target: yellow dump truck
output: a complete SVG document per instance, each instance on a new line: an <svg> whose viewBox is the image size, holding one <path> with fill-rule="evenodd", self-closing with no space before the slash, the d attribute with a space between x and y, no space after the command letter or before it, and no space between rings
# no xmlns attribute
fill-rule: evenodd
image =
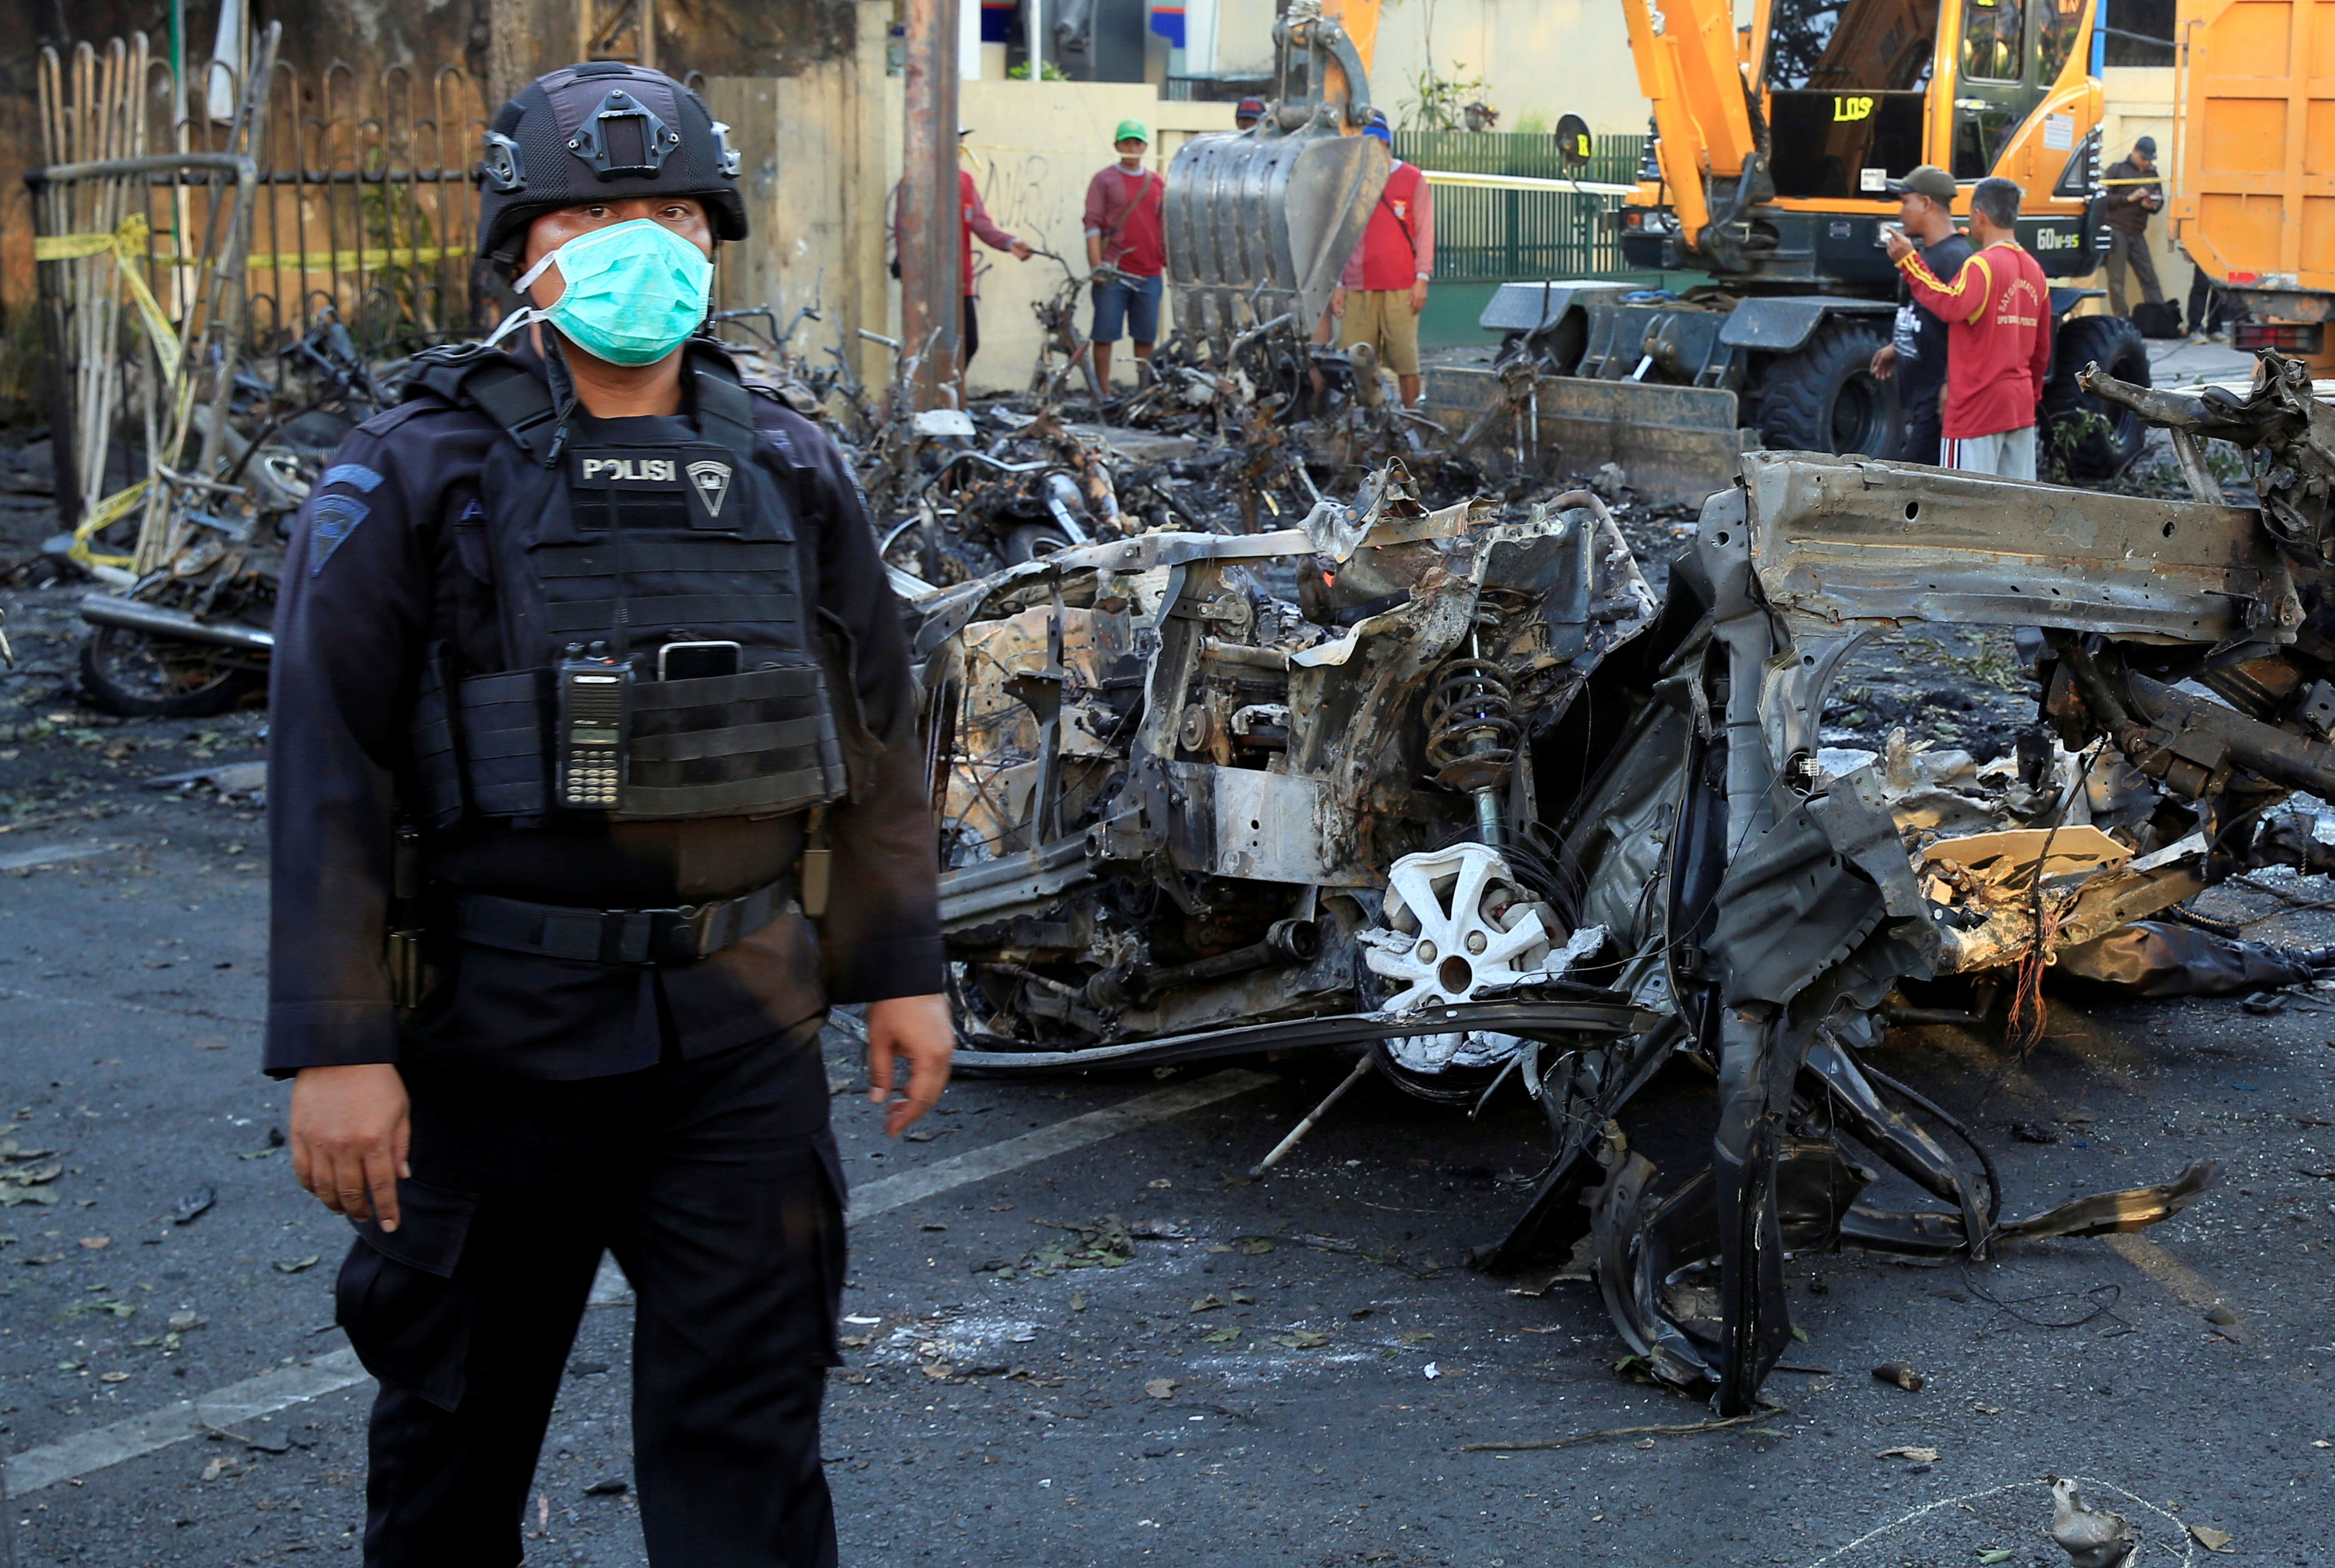
<svg viewBox="0 0 2335 1568"><path fill-rule="evenodd" d="M2195 264L2245 307L2248 318L2233 328L2238 347L2276 349L2311 361L2317 376L2335 375L2335 350L2327 324L2335 315L2335 0L2181 0L2176 12L2176 101L2171 213L2174 236Z"/></svg>

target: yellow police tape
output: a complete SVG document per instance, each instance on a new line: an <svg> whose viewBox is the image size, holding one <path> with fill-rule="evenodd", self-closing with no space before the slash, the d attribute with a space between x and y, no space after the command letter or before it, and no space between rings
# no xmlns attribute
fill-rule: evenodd
<svg viewBox="0 0 2335 1568"><path fill-rule="evenodd" d="M113 566L127 569L133 566L133 557L98 553L90 546L92 537L129 514L143 498L150 481L140 479L99 502L74 531L73 541L67 557L84 565Z"/></svg>
<svg viewBox="0 0 2335 1568"><path fill-rule="evenodd" d="M36 237L34 247L35 261L62 261L84 258L111 252L116 257L117 268L145 324L168 382L177 379L182 351L179 337L146 283L137 264L144 258L151 234L146 216L134 213L124 218L112 233L87 233Z"/></svg>

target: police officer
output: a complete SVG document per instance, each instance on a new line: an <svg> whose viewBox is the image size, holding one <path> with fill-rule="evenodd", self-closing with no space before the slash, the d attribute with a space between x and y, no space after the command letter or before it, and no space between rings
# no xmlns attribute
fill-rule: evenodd
<svg viewBox="0 0 2335 1568"><path fill-rule="evenodd" d="M817 1424L843 1274L842 1185L816 1033L831 1002L866 1001L872 1090L896 1136L935 1101L948 1071L932 843L898 614L847 468L818 430L741 378L702 328L716 242L746 237L735 154L697 96L657 72L597 62L542 76L499 112L486 139L478 251L530 301L487 345L423 354L401 406L361 426L322 474L286 557L272 692L273 934L266 1070L292 1077L291 1142L298 1180L359 1233L338 1281L338 1320L382 1389L372 1414L366 1564L516 1564L522 1508L571 1341L605 1249L635 1291L634 1448L647 1549L658 1567L835 1562Z"/></svg>

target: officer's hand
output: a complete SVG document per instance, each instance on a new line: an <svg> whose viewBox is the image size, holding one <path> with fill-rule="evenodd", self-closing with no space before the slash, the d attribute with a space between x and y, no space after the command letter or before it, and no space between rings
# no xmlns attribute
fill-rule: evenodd
<svg viewBox="0 0 2335 1568"><path fill-rule="evenodd" d="M395 1181L411 1174L407 1159L410 1139L409 1099L398 1070L388 1063L306 1068L297 1073L292 1092L289 1140L296 1179L331 1210L354 1219L378 1218L384 1231L394 1231L400 1222Z"/></svg>
<svg viewBox="0 0 2335 1568"><path fill-rule="evenodd" d="M1884 344L1874 354L1869 364L1869 372L1876 380L1886 381L1892 377L1899 355L1894 345Z"/></svg>
<svg viewBox="0 0 2335 1568"><path fill-rule="evenodd" d="M954 1045L953 1021L945 997L934 994L872 1002L866 1011L871 1103L886 1106L886 1133L895 1137L935 1106L946 1084ZM895 1056L904 1060L906 1072L901 1099L892 1099Z"/></svg>

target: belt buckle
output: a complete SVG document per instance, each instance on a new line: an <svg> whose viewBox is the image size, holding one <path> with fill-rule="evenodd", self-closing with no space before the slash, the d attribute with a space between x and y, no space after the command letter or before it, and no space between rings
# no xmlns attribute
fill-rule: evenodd
<svg viewBox="0 0 2335 1568"><path fill-rule="evenodd" d="M650 963L691 963L705 958L707 938L713 923L723 906L722 901L710 901L705 904L648 911L651 922Z"/></svg>

